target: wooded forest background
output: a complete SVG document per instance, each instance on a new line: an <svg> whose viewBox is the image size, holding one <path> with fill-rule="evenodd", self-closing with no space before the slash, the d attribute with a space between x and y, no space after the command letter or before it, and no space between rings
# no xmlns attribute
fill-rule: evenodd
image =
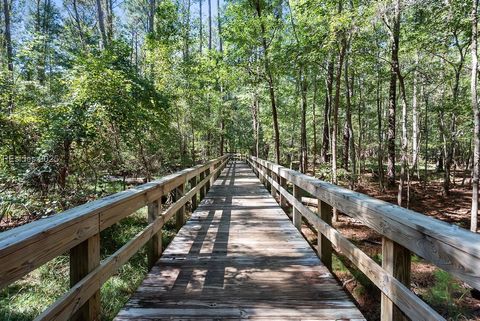
<svg viewBox="0 0 480 321"><path fill-rule="evenodd" d="M409 207L411 182L427 190L431 181L441 181L443 196L448 197L453 186L459 185L473 188L471 231L477 231L479 144L479 117L477 103L477 1L447 0L410 1L306 0L239 0L213 3L209 0L27 0L21 1L1 0L0 141L2 202L0 208L0 219L21 222L52 214L109 193L108 183L139 178L149 180L164 173L228 152L248 153L299 169L326 180L356 188L368 179L378 185L379 191L398 189L398 205Z"/></svg>

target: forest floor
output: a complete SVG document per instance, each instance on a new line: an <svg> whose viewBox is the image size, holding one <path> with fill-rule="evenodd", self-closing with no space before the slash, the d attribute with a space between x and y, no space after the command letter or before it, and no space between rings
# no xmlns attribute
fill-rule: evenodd
<svg viewBox="0 0 480 321"><path fill-rule="evenodd" d="M447 273L417 256L412 255L411 288L414 292L448 320L480 320L480 300L472 297L469 286L453 277ZM441 178L432 175L425 188L423 182L415 181L411 182L409 208L413 210L446 222L457 224L462 227L468 229L470 225L471 190L467 179L463 187L461 177L457 179L451 188L450 196L443 196L442 182ZM335 255L333 265L334 272L343 285L355 298L367 319L373 321L380 320L380 292L371 282L346 259ZM344 215L339 215L339 220L334 225L340 232L381 265L381 236L377 233L356 220ZM376 179L366 174L355 190L381 200L396 204L398 188L387 189L382 192ZM316 242L316 236L310 231L308 227L304 226L303 230L311 241Z"/></svg>

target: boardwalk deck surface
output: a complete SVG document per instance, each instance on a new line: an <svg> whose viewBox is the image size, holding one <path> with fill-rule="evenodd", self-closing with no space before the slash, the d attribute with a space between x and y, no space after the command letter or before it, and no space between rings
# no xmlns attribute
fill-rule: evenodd
<svg viewBox="0 0 480 321"><path fill-rule="evenodd" d="M315 253L251 170L244 162L231 161L226 167L191 218L179 232L133 296L116 317L116 321L133 320L235 320L244 319L267 320L364 320L363 316L328 270L320 261Z"/></svg>

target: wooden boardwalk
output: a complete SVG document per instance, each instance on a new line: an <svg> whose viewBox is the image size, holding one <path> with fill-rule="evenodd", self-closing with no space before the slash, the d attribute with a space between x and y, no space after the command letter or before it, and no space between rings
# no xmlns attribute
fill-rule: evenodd
<svg viewBox="0 0 480 321"><path fill-rule="evenodd" d="M321 263L316 254L251 170L244 162L231 161L226 167L191 218L182 228L124 308L120 312L115 320L237 320L241 319L272 320L364 320L363 316L325 266Z"/></svg>

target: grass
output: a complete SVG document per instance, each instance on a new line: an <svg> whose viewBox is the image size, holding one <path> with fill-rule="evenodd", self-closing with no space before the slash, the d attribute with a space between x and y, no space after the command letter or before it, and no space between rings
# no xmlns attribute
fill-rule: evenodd
<svg viewBox="0 0 480 321"><path fill-rule="evenodd" d="M4 289L0 293L0 321L21 321L32 320L64 294L69 289L69 255L63 255L50 261ZM102 321L108 321L113 319L144 278L148 270L146 250L145 246L114 274L101 288L102 312ZM101 242L102 246L101 253L102 259L106 258L117 250L147 225L147 211L144 207L101 233ZM164 226L163 244L167 245L172 240L175 233L175 223L171 220Z"/></svg>

